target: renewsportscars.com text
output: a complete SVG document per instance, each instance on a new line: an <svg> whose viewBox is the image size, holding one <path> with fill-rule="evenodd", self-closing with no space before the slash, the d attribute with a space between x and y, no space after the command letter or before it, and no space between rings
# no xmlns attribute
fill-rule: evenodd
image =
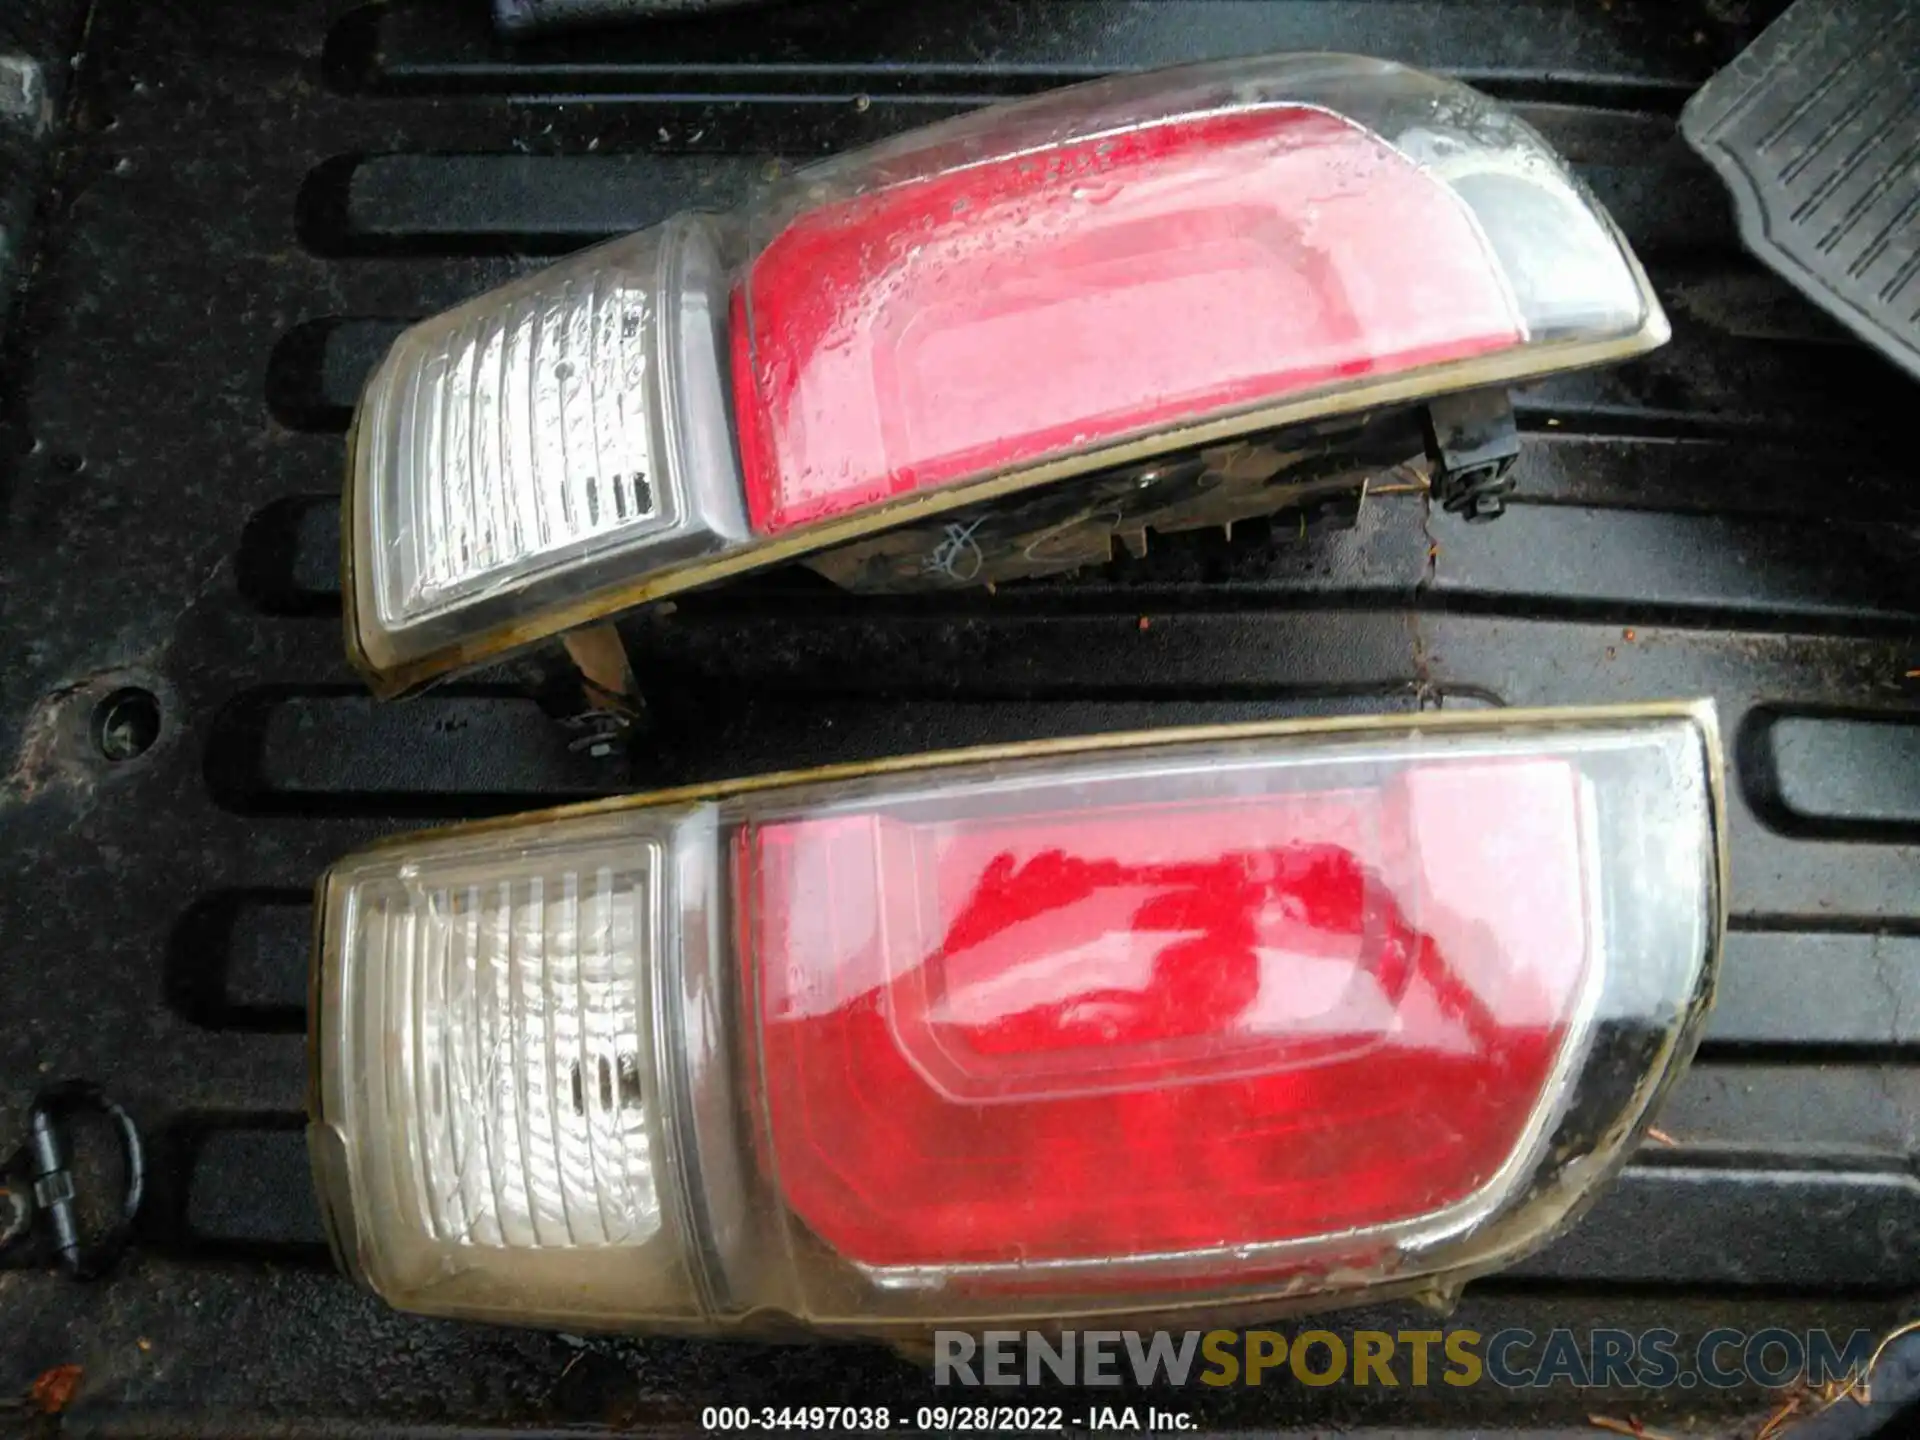
<svg viewBox="0 0 1920 1440"><path fill-rule="evenodd" d="M1872 1332L1716 1329L1688 1343L1673 1329L1557 1329L1540 1334L1517 1328L1488 1333L1463 1328L1443 1330L1307 1330L1291 1335L1275 1331L1070 1331L1052 1335L1029 1331L935 1332L935 1385L1007 1387L1050 1383L1080 1386L1151 1385L1258 1386L1264 1384L1466 1387L1490 1383L1514 1390L1554 1385L1642 1388L1820 1385L1863 1375L1874 1349Z"/></svg>

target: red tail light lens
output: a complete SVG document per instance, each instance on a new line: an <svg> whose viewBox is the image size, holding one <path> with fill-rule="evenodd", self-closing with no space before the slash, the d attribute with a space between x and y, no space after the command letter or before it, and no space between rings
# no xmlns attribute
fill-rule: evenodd
<svg viewBox="0 0 1920 1440"><path fill-rule="evenodd" d="M1589 1196L1691 1049L1720 938L1716 744L1710 710L1660 707L1636 714L1432 716L1413 721L1254 727L970 754L598 806L382 846L341 862L324 886L314 1150L327 1211L350 1267L399 1305L441 1313L574 1323L743 1328L780 1314L820 1328L880 1333L927 1323L1239 1303L1263 1312L1457 1281L1542 1242Z"/></svg>
<svg viewBox="0 0 1920 1440"><path fill-rule="evenodd" d="M1407 1222L1473 1203L1521 1147L1568 1042L1581 1028L1591 962L1577 772L1563 760L1513 760L1406 770L1378 789L1251 798L1210 795L1206 776L1083 785L959 820L877 811L747 828L737 843L755 933L767 1100L776 1169L797 1215L838 1254L872 1267L1008 1267L1042 1261L1115 1261L1216 1247L1265 1246ZM1528 855L1526 892L1505 905L1474 902L1472 924L1447 908L1475 872L1494 873L1510 845ZM1462 819L1489 810L1515 818L1495 834Z"/></svg>
<svg viewBox="0 0 1920 1440"><path fill-rule="evenodd" d="M783 229L751 265L734 301L734 366L748 511L755 530L770 534L893 497L1328 387L1513 348L1528 338L1516 299L1473 213L1453 191L1361 126L1321 109L1286 105L1170 121L985 161L809 210Z"/></svg>

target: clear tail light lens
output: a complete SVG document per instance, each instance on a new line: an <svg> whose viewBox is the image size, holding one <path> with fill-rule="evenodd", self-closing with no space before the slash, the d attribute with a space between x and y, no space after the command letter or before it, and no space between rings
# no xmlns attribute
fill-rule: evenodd
<svg viewBox="0 0 1920 1440"><path fill-rule="evenodd" d="M382 674L439 650L457 660L488 635L531 623L549 633L598 611L581 600L637 572L722 552L748 538L741 493L735 474L720 356L727 287L713 223L691 215L595 249L407 330L371 377L354 423L350 573L355 646L366 664Z"/></svg>
<svg viewBox="0 0 1920 1440"><path fill-rule="evenodd" d="M564 1295L585 1311L639 1304L690 1316L698 1313L678 1234L664 1212L671 1180L662 1174L661 1102L653 1060L651 976L640 958L661 951L661 849L616 826L580 829L514 847L449 853L355 885L345 917L361 976L333 1033L370 1113L412 1116L397 1145L355 1169L365 1213L405 1215L407 1228L381 1237L383 1273L420 1279L476 1253L496 1256L500 1279ZM476 1270L466 1304L486 1311L488 1275Z"/></svg>
<svg viewBox="0 0 1920 1440"><path fill-rule="evenodd" d="M1722 931L1717 739L1708 707L1261 726L971 752L612 803L389 843L338 864L322 886L313 1145L324 1203L347 1266L402 1309L533 1322L700 1329L801 1325L886 1335L923 1324L1231 1305L1268 1313L1460 1282L1543 1242L1592 1194L1689 1053L1707 1002Z"/></svg>
<svg viewBox="0 0 1920 1440"><path fill-rule="evenodd" d="M377 687L387 693L624 606L936 513L1050 482L1284 426L1618 359L1662 343L1667 324L1642 272L1609 221L1534 132L1471 89L1387 62L1317 54L1240 60L1099 82L953 120L797 173L736 214L676 220L577 257L407 332L368 384L353 443L350 644Z"/></svg>

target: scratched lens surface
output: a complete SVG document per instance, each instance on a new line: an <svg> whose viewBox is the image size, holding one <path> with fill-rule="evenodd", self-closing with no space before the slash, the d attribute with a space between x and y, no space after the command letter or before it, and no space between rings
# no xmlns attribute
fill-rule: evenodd
<svg viewBox="0 0 1920 1440"><path fill-rule="evenodd" d="M445 884L415 893L403 907L382 907L370 918L372 946L392 981L385 1030L409 1040L390 1051L388 1078L395 1105L416 1117L418 1144L410 1157L436 1239L510 1247L622 1244L644 1239L659 1228L659 1209L639 1069L641 1019L635 959L647 901L645 871L607 864L545 876Z"/></svg>
<svg viewBox="0 0 1920 1440"><path fill-rule="evenodd" d="M445 649L531 626L554 628L553 611L673 564L723 549L746 533L720 361L727 278L713 224L690 214L591 249L413 326L400 335L368 383L355 419L350 498L355 627L366 661L379 672L428 656L435 670L451 662Z"/></svg>
<svg viewBox="0 0 1920 1440"><path fill-rule="evenodd" d="M381 596L382 618L392 625L417 619L498 585L590 553L650 527L661 511L650 427L658 246L650 232L607 249L593 268L558 266L527 283L413 329L399 342L388 372L404 378L378 407L394 469L379 539L386 583Z"/></svg>
<svg viewBox="0 0 1920 1440"><path fill-rule="evenodd" d="M677 1295L678 1244L663 1214L661 1108L652 1040L651 970L658 948L662 844L646 837L590 838L564 846L494 849L392 862L355 880L342 921L353 970L343 1008L352 1016L355 1168L368 1189L361 1213L379 1217L372 1239L389 1251L375 1273L438 1291L470 1312L475 1299L534 1276L576 1287L576 1299L625 1304L616 1284Z"/></svg>

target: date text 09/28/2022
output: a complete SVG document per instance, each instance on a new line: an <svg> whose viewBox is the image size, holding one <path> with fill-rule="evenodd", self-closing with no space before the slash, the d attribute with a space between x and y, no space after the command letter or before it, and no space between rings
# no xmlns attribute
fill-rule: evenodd
<svg viewBox="0 0 1920 1440"><path fill-rule="evenodd" d="M1187 1412L1140 1405L1069 1407L1057 1405L961 1405L921 1405L910 1416L904 1411L896 1415L889 1406L710 1406L702 1409L702 1428L710 1432L757 1432L787 1430L887 1430L896 1428L940 1432L1055 1432L1070 1426L1086 1430L1173 1432L1196 1428Z"/></svg>

